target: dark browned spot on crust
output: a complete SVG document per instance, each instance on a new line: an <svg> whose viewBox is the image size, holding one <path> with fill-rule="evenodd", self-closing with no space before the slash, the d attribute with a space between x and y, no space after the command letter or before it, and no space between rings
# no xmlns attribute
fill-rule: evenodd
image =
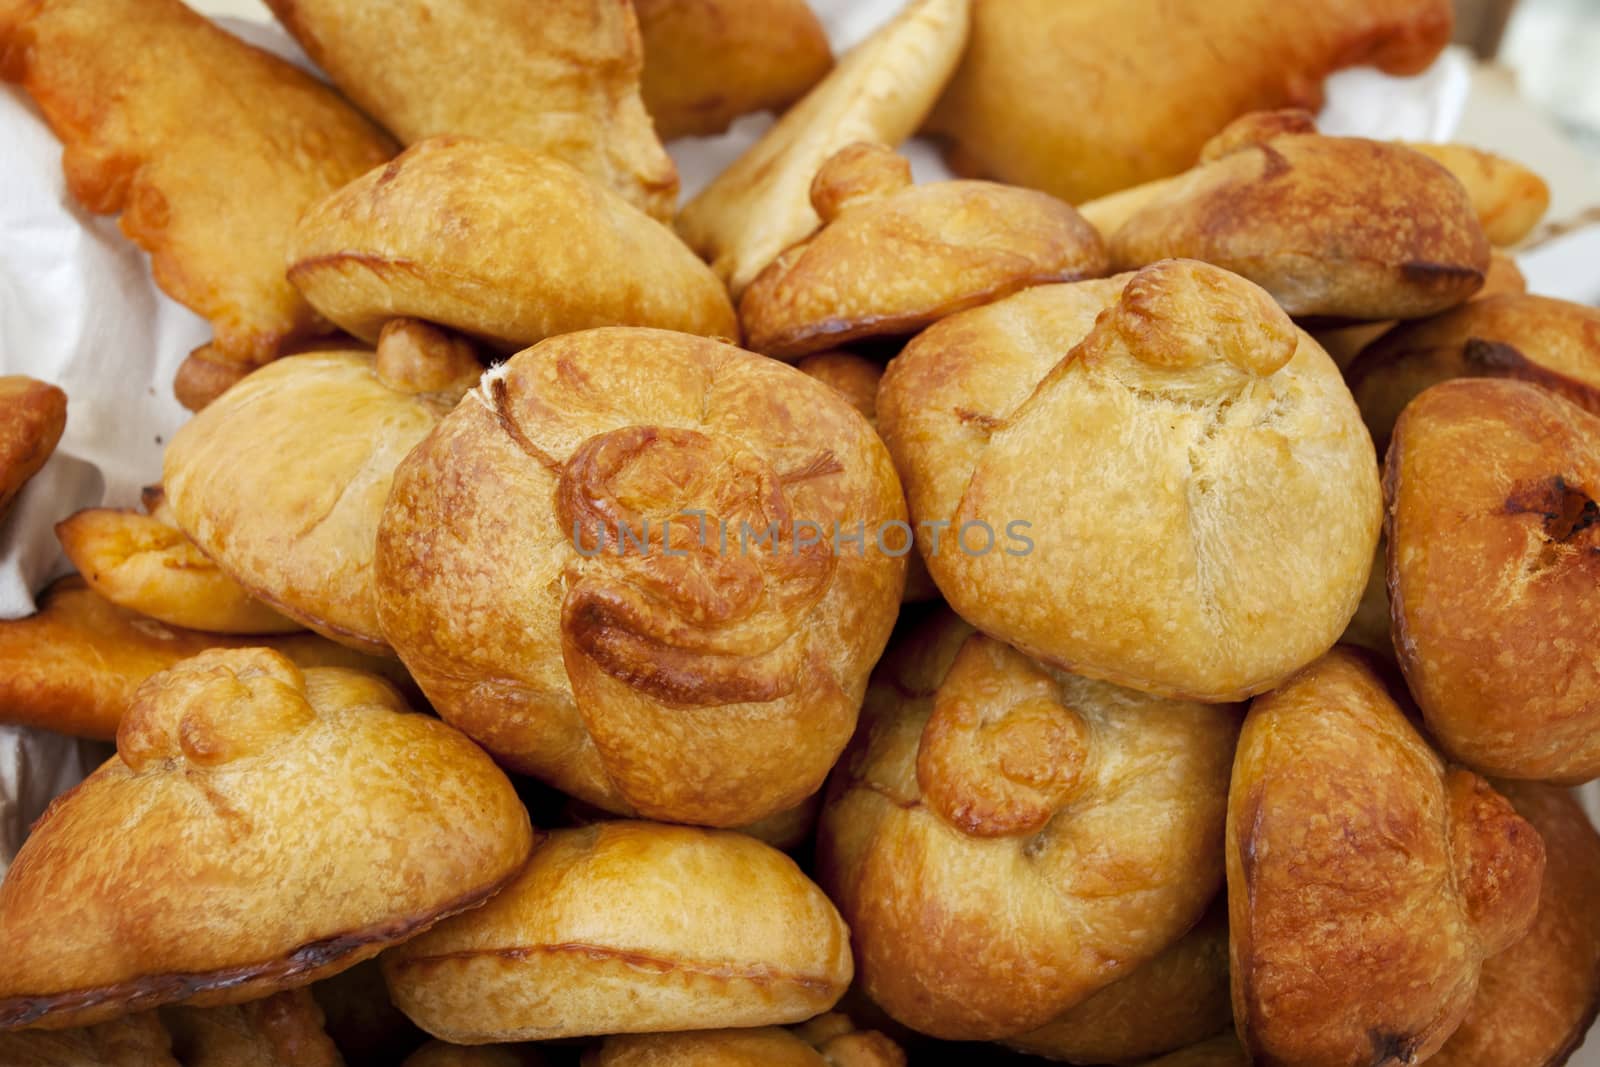
<svg viewBox="0 0 1600 1067"><path fill-rule="evenodd" d="M1263 170L1260 180L1271 181L1281 177L1291 172L1293 167L1284 155L1268 143L1262 143L1258 145L1263 157Z"/></svg>
<svg viewBox="0 0 1600 1067"><path fill-rule="evenodd" d="M1526 366L1529 362L1520 350L1507 343L1487 340L1474 337L1467 340L1463 348L1463 360L1470 367L1487 372L1508 371Z"/></svg>
<svg viewBox="0 0 1600 1067"><path fill-rule="evenodd" d="M964 408L956 408L953 413L964 423L975 425L987 432L992 432L1002 426L1004 420L998 417Z"/></svg>
<svg viewBox="0 0 1600 1067"><path fill-rule="evenodd" d="M1372 1067L1389 1067L1389 1065L1410 1065L1416 1063L1416 1051L1421 1039L1415 1035L1407 1035L1375 1029L1367 1032L1373 1051Z"/></svg>
<svg viewBox="0 0 1600 1067"><path fill-rule="evenodd" d="M1400 265L1400 273L1406 281L1422 285L1453 286L1456 282L1468 279L1476 279L1481 283L1484 276L1481 270L1465 266L1424 261L1411 261Z"/></svg>
<svg viewBox="0 0 1600 1067"><path fill-rule="evenodd" d="M310 272L326 267L338 267L346 264L363 267L380 276L386 276L403 273L421 275L421 268L413 259L391 258L363 252L344 251L309 257L298 261L288 268L287 276L293 282Z"/></svg>
<svg viewBox="0 0 1600 1067"><path fill-rule="evenodd" d="M1506 514L1536 514L1542 516L1546 537L1564 544L1600 522L1600 506L1585 492L1568 484L1564 477L1557 475L1545 481L1521 485L1508 496L1505 506Z"/></svg>
<svg viewBox="0 0 1600 1067"><path fill-rule="evenodd" d="M526 435L511 413L508 386L503 378L498 377L491 380L490 389L493 405L492 410L501 428L519 449L549 470L560 471L563 466L533 443Z"/></svg>

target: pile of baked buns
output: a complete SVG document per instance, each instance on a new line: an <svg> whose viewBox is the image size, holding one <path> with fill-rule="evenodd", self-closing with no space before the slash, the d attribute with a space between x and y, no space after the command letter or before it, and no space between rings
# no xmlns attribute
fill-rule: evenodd
<svg viewBox="0 0 1600 1067"><path fill-rule="evenodd" d="M1600 311L1526 293L1512 254L1548 207L1545 184L1518 163L1468 147L1324 136L1312 120L1327 74L1346 64L1418 72L1449 38L1449 0L918 0L838 59L803 0L269 0L327 82L231 37L175 0L0 0L0 72L23 87L61 139L69 190L149 253L157 284L214 326L174 384L192 412L139 506L64 515L55 532L78 573L42 591L34 616L0 623L0 720L116 742L116 755L48 808L0 883L0 1065L889 1065L1046 1059L1077 1064L1556 1067L1581 1043L1600 1004L1600 839L1567 788L1600 777ZM44 461L62 433L68 399L48 384L0 378L0 507ZM685 206L663 141L775 110L771 129ZM962 180L916 184L898 146L920 131L941 137Z"/></svg>

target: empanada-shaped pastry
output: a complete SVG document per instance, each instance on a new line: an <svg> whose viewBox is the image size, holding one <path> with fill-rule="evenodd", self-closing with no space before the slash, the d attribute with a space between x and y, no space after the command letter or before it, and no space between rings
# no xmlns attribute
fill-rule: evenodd
<svg viewBox="0 0 1600 1067"><path fill-rule="evenodd" d="M942 612L899 644L874 676L859 730L831 782L818 842L818 876L850 924L863 990L897 1020L921 1032L952 1039L1008 1039L1041 1027L1169 948L1199 920L1223 881L1221 846L1228 771L1238 725L1237 709L1162 700L1050 669Z"/></svg>
<svg viewBox="0 0 1600 1067"><path fill-rule="evenodd" d="M811 234L820 223L808 193L821 164L842 148L861 141L896 146L916 132L954 68L967 41L970 0L912 0L895 18L843 57L837 67L758 141L682 210L677 220L678 230L693 249L706 259L737 297L783 250Z"/></svg>
<svg viewBox="0 0 1600 1067"><path fill-rule="evenodd" d="M279 20L349 97L408 145L440 134L489 138L562 160L657 218L670 219L676 204L678 172L658 140L640 94L642 47L636 18L628 0L544 0L534 9L521 0L392 0L376 7L361 0L268 0Z"/></svg>
<svg viewBox="0 0 1600 1067"><path fill-rule="evenodd" d="M381 674L405 688L412 687L402 666L393 658L369 656L311 633L258 637L205 633L170 626L116 606L92 591L79 576L56 581L38 597L38 612L18 620L0 620L0 722L39 727L68 735L111 741L137 688L148 678L208 649L269 646L302 667L343 667Z"/></svg>
<svg viewBox="0 0 1600 1067"><path fill-rule="evenodd" d="M1104 988L1043 1027L1007 1041L1007 1046L1025 1053L1071 1064L1134 1064L1166 1052L1191 1046L1228 1029L1231 1022L1226 904L1220 899L1198 926L1153 959Z"/></svg>
<svg viewBox="0 0 1600 1067"><path fill-rule="evenodd" d="M1493 245L1500 247L1515 245L1525 237L1544 216L1550 204L1550 191L1545 181L1537 174L1516 162L1493 153L1461 144L1411 142L1406 146L1430 157L1450 171L1466 189L1483 230Z"/></svg>
<svg viewBox="0 0 1600 1067"><path fill-rule="evenodd" d="M1532 382L1600 415L1600 309L1535 295L1507 295L1468 303L1442 315L1397 327L1369 346L1348 369L1347 379L1376 443L1386 448L1396 420L1409 402L1432 384L1459 377L1512 378Z"/></svg>
<svg viewBox="0 0 1600 1067"><path fill-rule="evenodd" d="M304 627L263 604L211 562L179 528L159 486L144 491L145 512L104 508L83 510L56 525L56 534L68 558L97 593L119 606L170 625L217 633L262 634L294 632Z"/></svg>
<svg viewBox="0 0 1600 1067"><path fill-rule="evenodd" d="M1265 288L1290 314L1298 318L1369 321L1423 317L1464 302L1482 286L1491 261L1490 248L1465 189L1443 166L1405 146L1386 142L1321 136L1308 124L1299 130L1272 115L1244 117L1208 145L1201 165L1167 183L1106 238L1113 265L1131 270L1173 256L1206 261L1239 273Z"/></svg>
<svg viewBox="0 0 1600 1067"><path fill-rule="evenodd" d="M913 187L909 162L881 145L855 144L842 149L824 164L811 187L811 200L824 225L815 235L782 252L746 289L738 306L747 344L754 350L786 361L865 338L908 336L951 313L996 300L1029 286L1099 276L1107 273L1107 256L1098 232L1065 203L1036 192L984 182L943 182Z"/></svg>
<svg viewBox="0 0 1600 1067"><path fill-rule="evenodd" d="M165 490L178 525L220 568L254 596L311 629L365 652L387 651L378 623L372 585L372 559L377 527L395 466L479 378L482 369L469 351L456 347L419 348L403 341L408 331L432 332L415 324L391 330L375 355L357 351L316 352L285 358L240 382L183 426L168 445L164 463Z"/></svg>
<svg viewBox="0 0 1600 1067"><path fill-rule="evenodd" d="M53 453L65 428L67 409L67 395L55 386L22 376L0 376L0 521L4 518L21 487L38 472Z"/></svg>
<svg viewBox="0 0 1600 1067"><path fill-rule="evenodd" d="M1585 1040L1600 1008L1600 913L1594 905L1600 898L1600 836L1577 800L1565 789L1533 783L1501 782L1496 786L1542 837L1547 858L1537 917L1528 935L1484 963L1476 997L1462 1025L1429 1063L1437 1067L1486 1067L1515 1064L1527 1067L1560 1067Z"/></svg>
<svg viewBox="0 0 1600 1067"><path fill-rule="evenodd" d="M0 1032L0 1063L8 1067L190 1067L173 1058L169 1036L155 1012L145 1012L126 1016L88 1027L62 1030L29 1030Z"/></svg>
<svg viewBox="0 0 1600 1067"><path fill-rule="evenodd" d="M1205 141L1235 117L1256 110L1285 107L1320 108L1325 76L1342 67L1371 64L1391 73L1414 73L1426 67L1449 41L1453 14L1447 0L1086 0L989 0L974 5L971 45L928 126L953 141L949 159L959 172L1041 189L1075 203L1178 172L1191 165Z"/></svg>
<svg viewBox="0 0 1600 1067"><path fill-rule="evenodd" d="M604 1034L763 1026L799 1022L830 1008L844 992L852 973L847 930L833 906L787 856L743 834L636 822L610 822L583 829L554 831L537 849L523 874L484 907L446 923L384 955L383 963L394 1002L425 1030L448 1041L470 1044Z"/></svg>
<svg viewBox="0 0 1600 1067"><path fill-rule="evenodd" d="M400 1067L543 1067L548 1062L536 1046L530 1044L518 1045L505 1045L458 1046L438 1041L430 1041L407 1058Z"/></svg>
<svg viewBox="0 0 1600 1067"><path fill-rule="evenodd" d="M382 628L442 716L469 733L506 765L607 810L674 821L739 827L795 805L817 790L851 734L865 681L895 622L906 565L882 546L903 544L904 503L889 455L863 418L835 392L787 366L714 341L654 330L610 329L555 337L501 365L400 465L380 529L376 569Z"/></svg>
<svg viewBox="0 0 1600 1067"><path fill-rule="evenodd" d="M311 208L301 220L291 243L289 277L318 310L352 334L373 342L386 321L405 316L451 327L508 354L551 335L610 325L649 326L711 336L737 337L737 319L723 285L672 232L562 162L517 146L457 137L425 140Z"/></svg>
<svg viewBox="0 0 1600 1067"><path fill-rule="evenodd" d="M1578 782L1600 777L1600 498L1600 419L1537 385L1507 380L1465 379L1436 385L1413 400L1396 424L1386 463L1388 583L1398 659L1433 736L1456 760L1495 777Z"/></svg>
<svg viewBox="0 0 1600 1067"><path fill-rule="evenodd" d="M825 30L805 0L633 0L644 45L643 99L661 137L668 140L687 135L711 135L723 133L736 117L759 111L780 111L809 91L832 67L832 53Z"/></svg>
<svg viewBox="0 0 1600 1067"><path fill-rule="evenodd" d="M1147 1062L1146 1067L1250 1067L1250 1063L1234 1035L1229 1034Z"/></svg>
<svg viewBox="0 0 1600 1067"><path fill-rule="evenodd" d="M1355 610L1367 578L1382 515L1374 449L1336 366L1259 288L1216 267L1172 260L1116 279L1037 288L942 321L916 338L889 367L878 398L879 427L903 475L921 554L950 605L982 630L1058 667L1153 693L1213 701L1237 700L1270 687L1331 647Z"/></svg>
<svg viewBox="0 0 1600 1067"><path fill-rule="evenodd" d="M292 989L243 1004L206 1008L172 1005L158 1011L172 1038L173 1055L186 1067L344 1067L344 1060L325 1031L323 1012L307 989Z"/></svg>
<svg viewBox="0 0 1600 1067"><path fill-rule="evenodd" d="M0 1027L85 1025L174 1001L203 1006L242 1003L334 974L483 900L520 871L533 845L527 816L510 783L477 746L437 720L409 712L393 687L374 676L337 668L300 669L270 649L205 652L144 683L118 731L118 755L50 807L21 848L0 890Z"/></svg>
<svg viewBox="0 0 1600 1067"><path fill-rule="evenodd" d="M284 253L296 220L309 205L392 155L393 143L333 91L293 65L234 38L176 0L11 0L0 11L0 74L23 84L65 145L63 163L70 192L91 212L121 214L121 230L150 254L156 281L170 296L212 322L214 354L235 365L256 365L276 358L285 342L327 329L283 276Z"/></svg>
<svg viewBox="0 0 1600 1067"><path fill-rule="evenodd" d="M846 1016L830 1012L792 1031L773 1027L612 1036L584 1056L581 1067L906 1067L906 1055L891 1039L876 1031L857 1031Z"/></svg>
<svg viewBox="0 0 1600 1067"><path fill-rule="evenodd" d="M1506 949L1527 931L1537 909L1545 850L1536 830L1484 781L1466 770L1448 769L1426 744L1357 653L1337 649L1254 703L1243 727L1229 795L1227 853L1234 1014L1251 1062L1266 1067L1393 1067L1420 1063L1436 1052L1460 1023L1473 999L1483 961Z"/></svg>

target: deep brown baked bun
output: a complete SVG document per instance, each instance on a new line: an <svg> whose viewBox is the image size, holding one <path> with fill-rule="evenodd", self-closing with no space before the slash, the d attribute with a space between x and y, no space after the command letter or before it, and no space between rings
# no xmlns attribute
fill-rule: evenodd
<svg viewBox="0 0 1600 1067"><path fill-rule="evenodd" d="M905 566L876 543L899 544L905 504L887 452L863 418L833 391L789 367L715 341L653 330L612 329L564 335L520 354L492 373L400 466L379 532L376 575L383 630L441 714L486 746L503 764L614 813L736 827L794 806L818 789L851 732L866 678L894 626ZM862 543L833 542L836 524L843 538L865 529Z"/></svg>
<svg viewBox="0 0 1600 1067"><path fill-rule="evenodd" d="M1169 260L1130 276L1034 289L942 321L918 336L889 366L878 397L879 427L903 477L920 551L950 606L980 629L1058 667L1156 694L1215 701L1237 700L1270 687L1331 647L1357 607L1382 519L1374 449L1336 366L1258 287L1217 267Z"/></svg>
<svg viewBox="0 0 1600 1067"><path fill-rule="evenodd" d="M9 1067L187 1067L172 1056L170 1037L155 1012L144 1012L122 1017L93 1026L62 1030L27 1030L0 1032L0 1062Z"/></svg>
<svg viewBox="0 0 1600 1067"><path fill-rule="evenodd" d="M178 525L218 567L258 599L326 637L375 654L388 650L378 623L372 584L372 557L379 517L397 464L477 380L483 370L468 351L444 341L438 348L421 348L401 340L410 330L438 341L429 327L406 323L390 329L377 355L356 351L317 352L286 358L238 383L182 427L168 445L164 462L165 490Z"/></svg>
<svg viewBox="0 0 1600 1067"><path fill-rule="evenodd" d="M1386 463L1388 586L1399 664L1434 737L1455 759L1494 777L1582 782L1600 774L1600 419L1539 386L1511 380L1465 379L1434 385L1411 402L1396 424Z"/></svg>
<svg viewBox="0 0 1600 1067"><path fill-rule="evenodd" d="M372 170L305 211L289 244L288 276L314 307L351 334L371 342L390 318L410 317L449 327L508 354L552 335L601 326L647 326L736 339L738 322L724 286L672 231L562 161L513 144L442 135L418 142L388 165Z"/></svg>
<svg viewBox="0 0 1600 1067"><path fill-rule="evenodd" d="M300 669L270 649L205 652L144 683L118 730L118 755L53 803L18 853L0 890L0 1028L81 1026L175 1001L202 1006L242 1003L338 972L483 900L521 870L533 843L527 816L508 780L474 744L436 719L409 713L393 687L374 676L340 669Z"/></svg>
<svg viewBox="0 0 1600 1067"><path fill-rule="evenodd" d="M0 376L0 521L4 518L20 489L38 472L53 453L65 428L67 412L67 395L55 386L23 376Z"/></svg>
<svg viewBox="0 0 1600 1067"><path fill-rule="evenodd" d="M1439 1050L1469 1009L1484 961L1510 946L1529 929L1537 907L1546 851L1537 831L1482 779L1465 770L1448 768L1413 728L1361 655L1341 647L1252 704L1235 759L1228 806L1227 862L1234 1016L1252 1063L1274 1067L1386 1067L1422 1062Z"/></svg>
<svg viewBox="0 0 1600 1067"><path fill-rule="evenodd" d="M1436 317L1399 326L1369 346L1347 371L1347 379L1376 443L1385 448L1402 409L1423 390L1436 383L1462 377L1514 378L1536 384L1600 415L1600 309L1535 295L1506 295L1471 302Z"/></svg>
<svg viewBox="0 0 1600 1067"><path fill-rule="evenodd" d="M816 851L819 877L851 926L862 988L899 1023L940 1038L980 1040L1012 1038L1045 1025L1166 950L1198 921L1222 884L1221 845L1227 774L1238 724L1237 708L1167 701L1055 671L941 613L897 644L873 677L857 734L830 784Z"/></svg>
<svg viewBox="0 0 1600 1067"><path fill-rule="evenodd" d="M554 832L537 848L524 873L484 907L450 921L384 955L383 962L393 1001L425 1030L447 1041L470 1044L609 1034L760 1026L800 1022L830 1008L844 992L852 973L847 930L833 906L787 856L747 836L731 832L623 821Z"/></svg>
<svg viewBox="0 0 1600 1067"><path fill-rule="evenodd" d="M535 1046L530 1044L465 1046L452 1045L438 1041L430 1041L405 1059L401 1067L543 1067L549 1062Z"/></svg>
<svg viewBox="0 0 1600 1067"><path fill-rule="evenodd" d="M882 145L859 143L843 148L825 162L811 185L810 198L823 226L815 234L782 252L744 291L738 309L749 348L786 361L866 338L909 336L949 314L1000 299L1029 286L1101 276L1109 272L1105 249L1098 232L1067 204L1038 192L986 182L939 182L915 187L908 160Z"/></svg>
<svg viewBox="0 0 1600 1067"><path fill-rule="evenodd" d="M906 1055L889 1037L874 1031L857 1031L847 1016L831 1012L792 1030L769 1027L749 1029L612 1036L583 1056L582 1067L906 1067Z"/></svg>
<svg viewBox="0 0 1600 1067"><path fill-rule="evenodd" d="M323 1012L308 990L295 988L243 1004L203 1008L172 1004L157 1012L171 1036L173 1056L185 1067L344 1067L345 1061L325 1031Z"/></svg>

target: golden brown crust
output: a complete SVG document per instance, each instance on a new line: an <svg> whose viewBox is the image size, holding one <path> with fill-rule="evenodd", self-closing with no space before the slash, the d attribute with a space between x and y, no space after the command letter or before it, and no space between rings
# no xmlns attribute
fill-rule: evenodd
<svg viewBox="0 0 1600 1067"><path fill-rule="evenodd" d="M467 1043L794 1023L826 1010L840 997L852 976L847 930L829 901L786 856L742 834L624 821L554 832L536 850L524 873L482 909L443 924L384 956L385 971L394 1002L427 1031L446 1040Z"/></svg>
<svg viewBox="0 0 1600 1067"><path fill-rule="evenodd" d="M1378 535L1382 501L1372 445L1342 379L1328 357L1256 287L1215 267L1171 260L1131 276L1035 289L945 320L922 333L889 366L878 399L879 426L902 474L924 561L952 607L985 631L1057 666L1146 691L1209 700L1239 699L1268 688L1332 646L1357 607ZM1135 531L1149 551L1130 552L1130 531ZM935 548L937 522L947 523Z"/></svg>
<svg viewBox="0 0 1600 1067"><path fill-rule="evenodd" d="M994 301L1033 285L1082 279L1107 274L1107 258L1099 234L1067 204L1039 193L985 182L942 182L914 188L908 162L881 145L857 144L843 148L825 162L812 185L810 198L824 225L816 234L784 251L745 290L738 309L749 347L785 361L864 338L909 335L954 312Z"/></svg>
<svg viewBox="0 0 1600 1067"><path fill-rule="evenodd" d="M481 901L519 872L533 843L527 816L505 776L466 738L431 718L409 713L395 690L377 677L336 668L299 669L276 652L258 648L204 652L143 684L118 730L118 755L50 806L17 856L0 888L0 1029L21 1026L71 1027L177 1001L202 1006L241 1003L336 973Z"/></svg>
<svg viewBox="0 0 1600 1067"><path fill-rule="evenodd" d="M1600 591L1600 419L1539 386L1512 380L1462 379L1433 386L1411 402L1396 424L1386 466L1388 583L1399 664L1437 742L1456 759L1494 776L1578 782L1600 776Z"/></svg>
<svg viewBox="0 0 1600 1067"><path fill-rule="evenodd" d="M324 1030L323 1012L307 989L294 989L236 1006L201 1008L174 1005L159 1009L159 1015L172 1037L173 1053L185 1067L344 1067L344 1060Z"/></svg>
<svg viewBox="0 0 1600 1067"><path fill-rule="evenodd" d="M1426 67L1449 40L1453 14L1449 0L1226 0L1220 3L1160 0L1095 0L1066 4L1051 0L985 0L974 5L972 41L960 67L930 121L930 129L954 141L949 157L958 172L1041 189L1076 203L1181 171L1193 164L1206 140L1233 119L1248 112L1285 107L1320 108L1325 76L1342 67L1371 64L1393 73L1414 73Z"/></svg>
<svg viewBox="0 0 1600 1067"><path fill-rule="evenodd" d="M212 322L214 357L243 367L268 362L288 342L323 329L314 312L283 278L283 256L295 221L307 206L392 155L394 145L331 89L285 61L237 40L175 0L24 0L0 15L0 68L29 92L65 145L63 164L71 194L92 212L121 215L121 230L150 254L156 281L166 293Z"/></svg>
<svg viewBox="0 0 1600 1067"><path fill-rule="evenodd" d="M1466 771L1447 769L1404 716L1358 653L1335 650L1253 704L1243 730L1229 794L1227 851L1234 1014L1252 1062L1270 1067L1381 1067L1422 1062L1438 1050L1469 1008L1483 961L1519 939L1533 921L1546 853L1537 832L1482 780Z"/></svg>
<svg viewBox="0 0 1600 1067"><path fill-rule="evenodd" d="M1438 162L1452 173L1467 191L1475 212L1488 239L1494 246L1505 247L1517 244L1540 222L1550 205L1550 190L1542 177L1518 163L1493 153L1461 144L1411 142L1406 146Z"/></svg>
<svg viewBox="0 0 1600 1067"><path fill-rule="evenodd" d="M780 111L801 97L832 69L832 53L824 28L804 0L633 0L644 45L643 99L663 140L690 135L704 136L723 133L736 117L759 111Z"/></svg>
<svg viewBox="0 0 1600 1067"><path fill-rule="evenodd" d="M893 649L873 678L857 735L834 775L819 832L818 873L851 925L863 989L899 1022L935 1036L960 1039L1008 1039L1046 1024L1168 948L1196 923L1222 883L1221 841L1226 779L1238 722L1236 709L1161 700L1047 669L943 612Z"/></svg>
<svg viewBox="0 0 1600 1067"><path fill-rule="evenodd" d="M835 552L832 533L904 520L904 502L887 453L866 422L837 395L791 368L717 342L654 330L610 329L554 337L497 368L400 466L378 535L377 574L382 627L440 712L513 767L609 811L724 826L740 826L795 805L817 789L849 735L868 673L894 625L905 563L880 552L872 534Z"/></svg>
<svg viewBox="0 0 1600 1067"><path fill-rule="evenodd" d="M180 1067L179 1061L173 1057L169 1035L154 1011L126 1016L93 1026L66 1030L32 1030L0 1032L0 1062L9 1067Z"/></svg>
<svg viewBox="0 0 1600 1067"><path fill-rule="evenodd" d="M19 491L44 465L53 453L65 427L67 414L67 398L65 393L55 386L22 376L0 376L0 521L4 518Z"/></svg>
<svg viewBox="0 0 1600 1067"><path fill-rule="evenodd" d="M599 326L636 325L735 339L738 320L722 284L671 231L561 161L514 145L450 136L420 141L386 166L368 173L314 206L301 219L289 248L289 278L323 314L357 337L375 343L383 324L396 317L415 318L452 328L507 354L552 335Z"/></svg>
<svg viewBox="0 0 1600 1067"><path fill-rule="evenodd" d="M905 1067L907 1057L897 1044L878 1031L858 1031L847 1016L830 1012L791 1030L770 1027L741 1030L712 1030L695 1032L612 1036L583 1056L583 1067Z"/></svg>
<svg viewBox="0 0 1600 1067"><path fill-rule="evenodd" d="M271 0L269 6L315 61L360 106L408 145L438 135L460 135L497 140L564 161L657 219L671 218L679 186L676 168L656 137L639 91L643 56L638 24L629 0L545 0L534 18L519 0L395 0L377 7L354 0Z"/></svg>
<svg viewBox="0 0 1600 1067"><path fill-rule="evenodd" d="M174 382L174 396L184 408L192 412L197 412L245 377L253 366L232 361L218 353L214 345L207 344L194 349L179 366Z"/></svg>

